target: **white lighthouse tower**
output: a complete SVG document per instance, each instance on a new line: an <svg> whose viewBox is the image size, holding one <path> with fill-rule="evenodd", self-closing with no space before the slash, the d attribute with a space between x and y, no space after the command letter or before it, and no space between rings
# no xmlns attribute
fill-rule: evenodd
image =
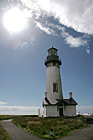
<svg viewBox="0 0 93 140"><path fill-rule="evenodd" d="M58 101L63 99L62 88L61 80L60 71L60 67L62 63L61 64L61 60L60 60L58 55L57 54L58 49L57 51L57 49L52 47L53 48L48 49L48 55L45 62L45 65L47 69L46 72L47 70L46 74L47 72L46 81L46 87L45 98L43 102L44 112L44 117L50 117L59 116L59 110L57 105Z"/></svg>

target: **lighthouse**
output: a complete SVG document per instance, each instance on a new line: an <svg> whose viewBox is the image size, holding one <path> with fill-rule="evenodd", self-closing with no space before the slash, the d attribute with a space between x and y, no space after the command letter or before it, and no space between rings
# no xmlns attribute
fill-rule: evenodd
<svg viewBox="0 0 93 140"><path fill-rule="evenodd" d="M77 102L73 99L72 94L72 92L69 93L69 99L65 99L63 98L62 87L61 77L60 72L60 68L62 64L61 60L59 58L58 54L58 50L56 48L52 47L48 49L48 56L47 56L45 61L46 71L46 88L45 97L43 101L43 117L52 117L69 116L76 116L76 108Z"/></svg>
<svg viewBox="0 0 93 140"><path fill-rule="evenodd" d="M62 63L60 59L59 60L59 56L57 54L58 49L57 51L57 49L52 47L53 48L48 49L48 55L45 62L47 76L46 74L46 91L47 97L51 102L52 103L56 103L57 99L61 99L63 98L62 89L61 79L60 72L60 67Z"/></svg>
<svg viewBox="0 0 93 140"><path fill-rule="evenodd" d="M48 49L48 55L45 61L46 71L46 87L45 98L43 102L44 110L44 115L47 116L59 116L59 113L57 109L57 103L58 101L63 99L62 86L60 72L60 67L62 64L61 59L60 61L59 57L57 53L58 51L57 49L52 47L53 48Z"/></svg>

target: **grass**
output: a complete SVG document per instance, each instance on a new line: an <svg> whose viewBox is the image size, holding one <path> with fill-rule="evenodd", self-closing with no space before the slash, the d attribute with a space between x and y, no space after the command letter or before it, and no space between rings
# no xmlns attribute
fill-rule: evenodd
<svg viewBox="0 0 93 140"><path fill-rule="evenodd" d="M18 126L32 133L41 138L46 139L58 139L71 133L77 131L75 130L79 130L87 126L87 124L85 123L83 123L83 117L79 116L81 117L67 118L62 117L60 118L39 118L35 116L34 117L30 116L31 117L27 116L21 117L23 116L19 117L21 116L14 118L13 122ZM54 137L50 136L50 131L52 128L54 132Z"/></svg>
<svg viewBox="0 0 93 140"><path fill-rule="evenodd" d="M3 130L3 128L0 124L0 140L9 140L9 138L8 134L4 128ZM13 119L17 116L11 115L0 115L0 121L9 119Z"/></svg>
<svg viewBox="0 0 93 140"><path fill-rule="evenodd" d="M0 140L9 140L9 138L8 134L4 128L3 130L3 128L0 124ZM8 115L0 115L0 121L8 119L14 118L14 116Z"/></svg>
<svg viewBox="0 0 93 140"><path fill-rule="evenodd" d="M17 117L21 117L20 116L24 117L24 115L0 115L0 121L4 120L13 119ZM26 118L26 115L25 116ZM27 114L27 116L28 116L28 115Z"/></svg>
<svg viewBox="0 0 93 140"><path fill-rule="evenodd" d="M8 134L4 128L3 130L3 128L0 124L0 140L9 140L9 138ZM0 121L4 120L13 119L17 117L19 117L19 115L0 115ZM20 116L23 117L25 116ZM27 117L26 115L25 117ZM29 115L29 117L30 117L30 116Z"/></svg>
<svg viewBox="0 0 93 140"><path fill-rule="evenodd" d="M0 124L0 140L9 140L8 134L7 133Z"/></svg>
<svg viewBox="0 0 93 140"><path fill-rule="evenodd" d="M63 118L38 118L37 116L23 115L25 116L21 115L0 115L0 121L8 119L13 119L14 124L15 124L20 127L28 131L41 138L46 139L58 139L69 134L81 129L87 126L87 123L92 123L93 125L93 118L80 116L79 117L69 118L61 117ZM0 140L9 140L7 132L1 127L3 126L0 126ZM52 137L50 136L50 132L51 128L52 128L54 132L54 136Z"/></svg>

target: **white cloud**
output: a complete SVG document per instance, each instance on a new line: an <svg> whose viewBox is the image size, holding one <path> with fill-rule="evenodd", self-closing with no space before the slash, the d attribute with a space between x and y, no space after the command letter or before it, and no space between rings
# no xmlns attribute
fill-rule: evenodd
<svg viewBox="0 0 93 140"><path fill-rule="evenodd" d="M66 28L58 25L53 25L55 24L51 23L46 22L46 25L50 27L55 28L60 31L61 31L61 35L65 40L66 44L70 45L70 47L77 47L84 46L88 45L88 41L86 40L90 37L89 36L79 37L74 37L67 32L66 33Z"/></svg>
<svg viewBox="0 0 93 140"><path fill-rule="evenodd" d="M50 35L56 36L60 35L56 32L55 28L56 29L60 31L62 36L65 40L66 44L70 45L70 47L75 47L86 46L88 43L87 38L79 37L75 37L69 34L69 32L67 32L63 29L66 29L62 26L65 25L66 27L70 27L74 29L75 31L91 35L92 33L93 35L93 18L92 14L93 8L93 1L91 0L82 0L78 3L77 4L77 0L66 0L68 1L62 0L32 0L34 1L28 0L20 0L24 6L26 6L30 10L35 23L37 27L46 33ZM48 17L50 17L52 16L59 21L60 25L53 24L48 22L46 22ZM88 49L87 51L88 55L90 51ZM40 19L40 21L37 21L37 19ZM43 18L43 22L42 20Z"/></svg>
<svg viewBox="0 0 93 140"><path fill-rule="evenodd" d="M44 27L40 22L35 22L37 27L44 31L46 33L50 35L52 34L53 36L54 32L54 31L48 27Z"/></svg>
<svg viewBox="0 0 93 140"><path fill-rule="evenodd" d="M31 10L31 14L34 13L34 14L36 13L37 15L37 12L39 16L43 16L45 15L49 17L50 16L54 16L54 18L58 19L59 23L68 27L70 27L79 32L90 34L93 34L93 0L80 0L78 3L77 0L65 0L67 1L63 0L32 0L34 1L28 0L20 0L24 6L25 6Z"/></svg>
<svg viewBox="0 0 93 140"><path fill-rule="evenodd" d="M77 112L84 113L93 113L93 106L77 106Z"/></svg>
<svg viewBox="0 0 93 140"><path fill-rule="evenodd" d="M15 46L13 47L16 49L20 49L18 48L23 49L27 50L29 46L30 48L33 44L33 42L31 41L27 41L25 42L21 42L19 43Z"/></svg>
<svg viewBox="0 0 93 140"><path fill-rule="evenodd" d="M8 103L6 102L0 101L0 107L2 105L6 105Z"/></svg>
<svg viewBox="0 0 93 140"><path fill-rule="evenodd" d="M84 34L88 36L89 35L93 35L93 0L80 0L78 3L77 0L38 0L17 0L17 5L22 8L27 19L32 19L32 20L29 25L33 24L32 23L36 25L39 29L43 31L49 35L58 36L61 34L64 39L66 43L67 44L71 46L69 47L75 47L84 46L88 45L87 37L84 38L83 35L76 37L75 37L70 33L66 31L64 27L70 27L76 31ZM58 21L58 25L54 23L54 24L50 22L53 22L51 19L49 24L49 22L46 21L49 21L49 17L53 17L54 21L56 19ZM23 43L22 45L18 45L22 48L27 48L27 43ZM8 0L8 2L13 4L14 2L15 1ZM90 52L89 48L85 51L89 54ZM35 33L36 32L33 32L33 36ZM35 30L35 29L36 28L32 29ZM85 48L86 50L86 47Z"/></svg>
<svg viewBox="0 0 93 140"><path fill-rule="evenodd" d="M64 32L63 30L62 35L65 39L66 43L70 45L70 47L74 47L85 46L88 44L87 40L84 39L80 37L74 37L67 32L65 30Z"/></svg>
<svg viewBox="0 0 93 140"><path fill-rule="evenodd" d="M38 113L38 109L41 107L37 106L11 106L7 105L8 103L0 101L0 115L37 115Z"/></svg>
<svg viewBox="0 0 93 140"><path fill-rule="evenodd" d="M37 115L38 113L38 109L41 107L35 106L0 106L0 115Z"/></svg>
<svg viewBox="0 0 93 140"><path fill-rule="evenodd" d="M90 50L88 49L85 51L89 54L90 54Z"/></svg>

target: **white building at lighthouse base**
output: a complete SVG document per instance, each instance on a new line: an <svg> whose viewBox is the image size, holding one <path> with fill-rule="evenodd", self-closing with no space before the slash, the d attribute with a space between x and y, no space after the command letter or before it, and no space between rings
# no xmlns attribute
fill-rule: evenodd
<svg viewBox="0 0 93 140"><path fill-rule="evenodd" d="M59 100L54 104L50 102L47 98L46 96L44 100L43 103L43 117L55 117L66 116L73 117L71 116L76 116L76 108L77 102L72 98L72 94L70 91L69 95L70 93L70 98L68 99L63 99Z"/></svg>

